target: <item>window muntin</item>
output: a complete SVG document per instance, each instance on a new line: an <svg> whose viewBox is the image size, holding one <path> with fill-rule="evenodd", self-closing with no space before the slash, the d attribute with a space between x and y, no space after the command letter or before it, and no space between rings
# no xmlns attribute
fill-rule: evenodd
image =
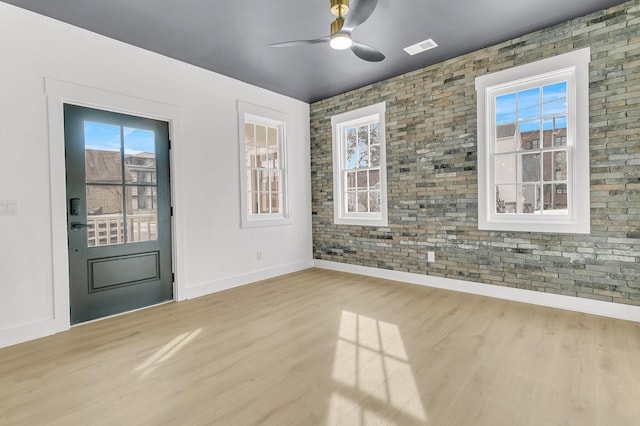
<svg viewBox="0 0 640 426"><path fill-rule="evenodd" d="M243 227L271 226L291 223L288 205L287 180L286 136L290 118L287 114L262 107L238 101L239 123L240 178L242 191L241 198L241 218Z"/></svg>
<svg viewBox="0 0 640 426"><path fill-rule="evenodd" d="M489 230L571 233L590 233L589 154L589 73L590 49L586 48L476 78L478 105L478 228Z"/></svg>
<svg viewBox="0 0 640 426"><path fill-rule="evenodd" d="M334 162L334 223L339 224L347 224L371 226L387 226L386 195L386 174L384 120L385 104L381 103L332 117Z"/></svg>

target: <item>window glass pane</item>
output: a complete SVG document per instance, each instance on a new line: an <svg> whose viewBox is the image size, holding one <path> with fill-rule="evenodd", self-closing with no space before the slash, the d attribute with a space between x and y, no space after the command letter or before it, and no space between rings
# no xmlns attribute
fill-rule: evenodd
<svg viewBox="0 0 640 426"><path fill-rule="evenodd" d="M269 171L265 170L260 170L258 171L259 175L259 191L262 192L269 192L270 190L270 175Z"/></svg>
<svg viewBox="0 0 640 426"><path fill-rule="evenodd" d="M85 121L84 126L85 158L85 171L87 183L122 183L122 178L121 133L121 126Z"/></svg>
<svg viewBox="0 0 640 426"><path fill-rule="evenodd" d="M245 122L245 143L246 145L250 145L255 144L255 138L254 123L249 122Z"/></svg>
<svg viewBox="0 0 640 426"><path fill-rule="evenodd" d="M557 115L566 115L568 111L567 106L567 82L560 82L551 85L543 86L543 114L545 119Z"/></svg>
<svg viewBox="0 0 640 426"><path fill-rule="evenodd" d="M380 144L379 123L372 123L370 126L370 144L373 145L378 145Z"/></svg>
<svg viewBox="0 0 640 426"><path fill-rule="evenodd" d="M267 141L269 148L273 150L277 150L278 141L278 137L277 135L278 133L276 128L272 127L268 127L267 130Z"/></svg>
<svg viewBox="0 0 640 426"><path fill-rule="evenodd" d="M250 215L254 214L258 214L259 210L258 205L259 196L258 198L258 192L249 192L248 194L247 205L247 213Z"/></svg>
<svg viewBox="0 0 640 426"><path fill-rule="evenodd" d="M354 150L356 149L357 137L357 130L354 126L353 128L347 128L345 132L346 136L346 146L347 150Z"/></svg>
<svg viewBox="0 0 640 426"><path fill-rule="evenodd" d="M520 140L519 149L522 150L540 149L540 120L534 120L532 121L527 121L519 123Z"/></svg>
<svg viewBox="0 0 640 426"><path fill-rule="evenodd" d="M86 192L87 207L88 241L88 246L99 246L124 243L124 234L123 193L123 188L119 185L86 185Z"/></svg>
<svg viewBox="0 0 640 426"><path fill-rule="evenodd" d="M278 142L277 129L272 127L268 127L267 132L268 156L269 163L268 167L273 168L277 168L278 150Z"/></svg>
<svg viewBox="0 0 640 426"><path fill-rule="evenodd" d="M517 202L516 197L517 189L516 185L496 185L496 213L516 213L517 209Z"/></svg>
<svg viewBox="0 0 640 426"><path fill-rule="evenodd" d="M359 148L358 157L358 167L361 168L365 168L369 166L369 152L368 148L364 147L365 148Z"/></svg>
<svg viewBox="0 0 640 426"><path fill-rule="evenodd" d="M566 116L558 116L544 120L544 147L562 146L566 146L566 140L567 130L566 128L567 124L566 120L567 120Z"/></svg>
<svg viewBox="0 0 640 426"><path fill-rule="evenodd" d="M513 123L508 123L504 124L500 124L496 126L496 137L495 152L498 153L507 152L511 152L515 151L518 144L518 139L516 136L516 125Z"/></svg>
<svg viewBox="0 0 640 426"><path fill-rule="evenodd" d="M279 213L280 211L280 193L276 192L277 193L272 193L271 198L271 213Z"/></svg>
<svg viewBox="0 0 640 426"><path fill-rule="evenodd" d="M381 200L380 191L373 191L369 193L370 212L379 212L381 211L380 206Z"/></svg>
<svg viewBox="0 0 640 426"><path fill-rule="evenodd" d="M348 172L347 175L347 190L355 190L356 186L356 172Z"/></svg>
<svg viewBox="0 0 640 426"><path fill-rule="evenodd" d="M534 88L518 92L518 121L533 119L540 119L541 107L541 91L539 87Z"/></svg>
<svg viewBox="0 0 640 426"><path fill-rule="evenodd" d="M255 144L258 146L263 148L266 147L266 143L267 139L266 135L267 131L266 127L262 125L255 125Z"/></svg>
<svg viewBox="0 0 640 426"><path fill-rule="evenodd" d="M380 171L378 170L370 170L369 173L369 189L380 189Z"/></svg>
<svg viewBox="0 0 640 426"><path fill-rule="evenodd" d="M248 167L256 167L257 165L255 156L256 154L256 147L254 143L254 125L251 123L245 123L245 165Z"/></svg>
<svg viewBox="0 0 640 426"><path fill-rule="evenodd" d="M374 145L370 147L370 158L371 164L370 162L371 167L379 167L380 165L380 146L378 145Z"/></svg>
<svg viewBox="0 0 640 426"><path fill-rule="evenodd" d="M132 187L128 186L126 189L127 199L126 197L127 219L127 242L132 242L157 240L158 236L157 231L157 194L155 186L144 186Z"/></svg>
<svg viewBox="0 0 640 426"><path fill-rule="evenodd" d="M368 145L369 134L368 125L363 125L365 126L360 126L358 129L358 147L360 148L367 147Z"/></svg>
<svg viewBox="0 0 640 426"><path fill-rule="evenodd" d="M368 143L369 137L369 126L365 125L358 128L358 154L357 167L364 168L369 166L369 147Z"/></svg>
<svg viewBox="0 0 640 426"><path fill-rule="evenodd" d="M255 170L248 170L246 171L247 177L247 182L246 180L247 190L249 192L257 190L258 186L257 187L258 182L257 177L257 171Z"/></svg>
<svg viewBox="0 0 640 426"><path fill-rule="evenodd" d="M506 154L502 155L495 155L495 182L499 184L502 183L517 183L516 174L516 154Z"/></svg>
<svg viewBox="0 0 640 426"><path fill-rule="evenodd" d="M544 152L543 157L544 165L543 163L544 179L546 181L550 181L567 180L567 156L565 150L560 151Z"/></svg>
<svg viewBox="0 0 640 426"><path fill-rule="evenodd" d="M264 168L268 167L268 155L267 146L267 130L265 126L260 125L256 125L255 128L256 158L257 167L261 167Z"/></svg>
<svg viewBox="0 0 640 426"><path fill-rule="evenodd" d="M270 188L271 192L279 192L280 188L280 180L281 182L280 174L281 172L277 170L273 170L269 173L271 173L271 186Z"/></svg>
<svg viewBox="0 0 640 426"><path fill-rule="evenodd" d="M269 214L270 212L270 193L268 192L260 192L259 195L259 213L264 214Z"/></svg>
<svg viewBox="0 0 640 426"><path fill-rule="evenodd" d="M153 131L124 127L123 129L124 141L125 163L125 181L129 182L156 183L156 171L155 136Z"/></svg>
<svg viewBox="0 0 640 426"><path fill-rule="evenodd" d="M495 97L495 102L496 114L495 119L496 127L499 127L503 125L509 124L513 125L517 121L516 112L516 93L511 93ZM498 131L498 133L497 138L503 137Z"/></svg>
<svg viewBox="0 0 640 426"><path fill-rule="evenodd" d="M358 204L357 211L360 212L367 212L369 211L368 204L368 192L359 192L357 193L358 197Z"/></svg>
<svg viewBox="0 0 640 426"><path fill-rule="evenodd" d="M357 186L358 190L367 190L368 188L368 172L366 171L361 171L357 172Z"/></svg>
<svg viewBox="0 0 640 426"><path fill-rule="evenodd" d="M521 211L518 213L532 214L540 211L540 205L539 184L524 184L520 186L520 194L522 202L521 205Z"/></svg>
<svg viewBox="0 0 640 426"><path fill-rule="evenodd" d="M255 155L256 154L254 145L248 145L245 145L245 163L247 167L256 167L257 165Z"/></svg>
<svg viewBox="0 0 640 426"><path fill-rule="evenodd" d="M533 154L524 154L520 155L521 167L519 168L521 172L519 182L534 182L540 180L540 153Z"/></svg>
<svg viewBox="0 0 640 426"><path fill-rule="evenodd" d="M357 193L355 192L348 192L347 195L347 212L356 212L356 207L357 203L356 202L357 198Z"/></svg>
<svg viewBox="0 0 640 426"><path fill-rule="evenodd" d="M346 169L352 169L356 168L357 158L357 128L347 128L346 131Z"/></svg>
<svg viewBox="0 0 640 426"><path fill-rule="evenodd" d="M257 167L260 168L265 168L263 169L269 168L269 164L268 153L267 149L263 146L257 146L256 149L256 153L257 153L256 157Z"/></svg>
<svg viewBox="0 0 640 426"><path fill-rule="evenodd" d="M567 184L545 184L543 188L544 200L544 211L554 211L556 214L561 213L567 213Z"/></svg>

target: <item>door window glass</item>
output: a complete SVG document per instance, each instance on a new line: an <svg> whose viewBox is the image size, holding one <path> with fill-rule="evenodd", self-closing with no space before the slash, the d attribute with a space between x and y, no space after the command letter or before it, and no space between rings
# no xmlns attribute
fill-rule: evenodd
<svg viewBox="0 0 640 426"><path fill-rule="evenodd" d="M155 147L155 135L153 131L88 121L84 121L84 128L88 239L88 247L157 240L157 173Z"/></svg>

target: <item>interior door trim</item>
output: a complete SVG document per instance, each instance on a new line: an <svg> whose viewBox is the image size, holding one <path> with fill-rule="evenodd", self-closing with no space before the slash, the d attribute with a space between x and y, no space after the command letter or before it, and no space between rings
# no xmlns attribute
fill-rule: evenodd
<svg viewBox="0 0 640 426"><path fill-rule="evenodd" d="M69 298L69 266L67 246L67 212L64 119L63 104L71 104L169 122L169 135L172 142L169 161L171 173L170 192L173 205L179 204L181 193L177 190L182 171L174 165L180 164L181 153L179 140L180 130L180 108L174 105L150 99L62 81L46 77L44 83L47 101L48 121L51 207L53 302L52 317L43 321L36 328L34 337L39 337L70 329ZM173 287L174 301L183 300L186 293L182 270L184 263L184 241L182 237L184 225L176 208L171 221L173 269L175 276Z"/></svg>

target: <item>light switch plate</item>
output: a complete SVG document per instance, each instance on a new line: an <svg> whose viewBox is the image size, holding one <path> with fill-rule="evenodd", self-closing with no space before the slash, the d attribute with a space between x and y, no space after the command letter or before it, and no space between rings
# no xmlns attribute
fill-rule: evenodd
<svg viewBox="0 0 640 426"><path fill-rule="evenodd" d="M0 200L0 216L17 216L17 201L15 200Z"/></svg>

